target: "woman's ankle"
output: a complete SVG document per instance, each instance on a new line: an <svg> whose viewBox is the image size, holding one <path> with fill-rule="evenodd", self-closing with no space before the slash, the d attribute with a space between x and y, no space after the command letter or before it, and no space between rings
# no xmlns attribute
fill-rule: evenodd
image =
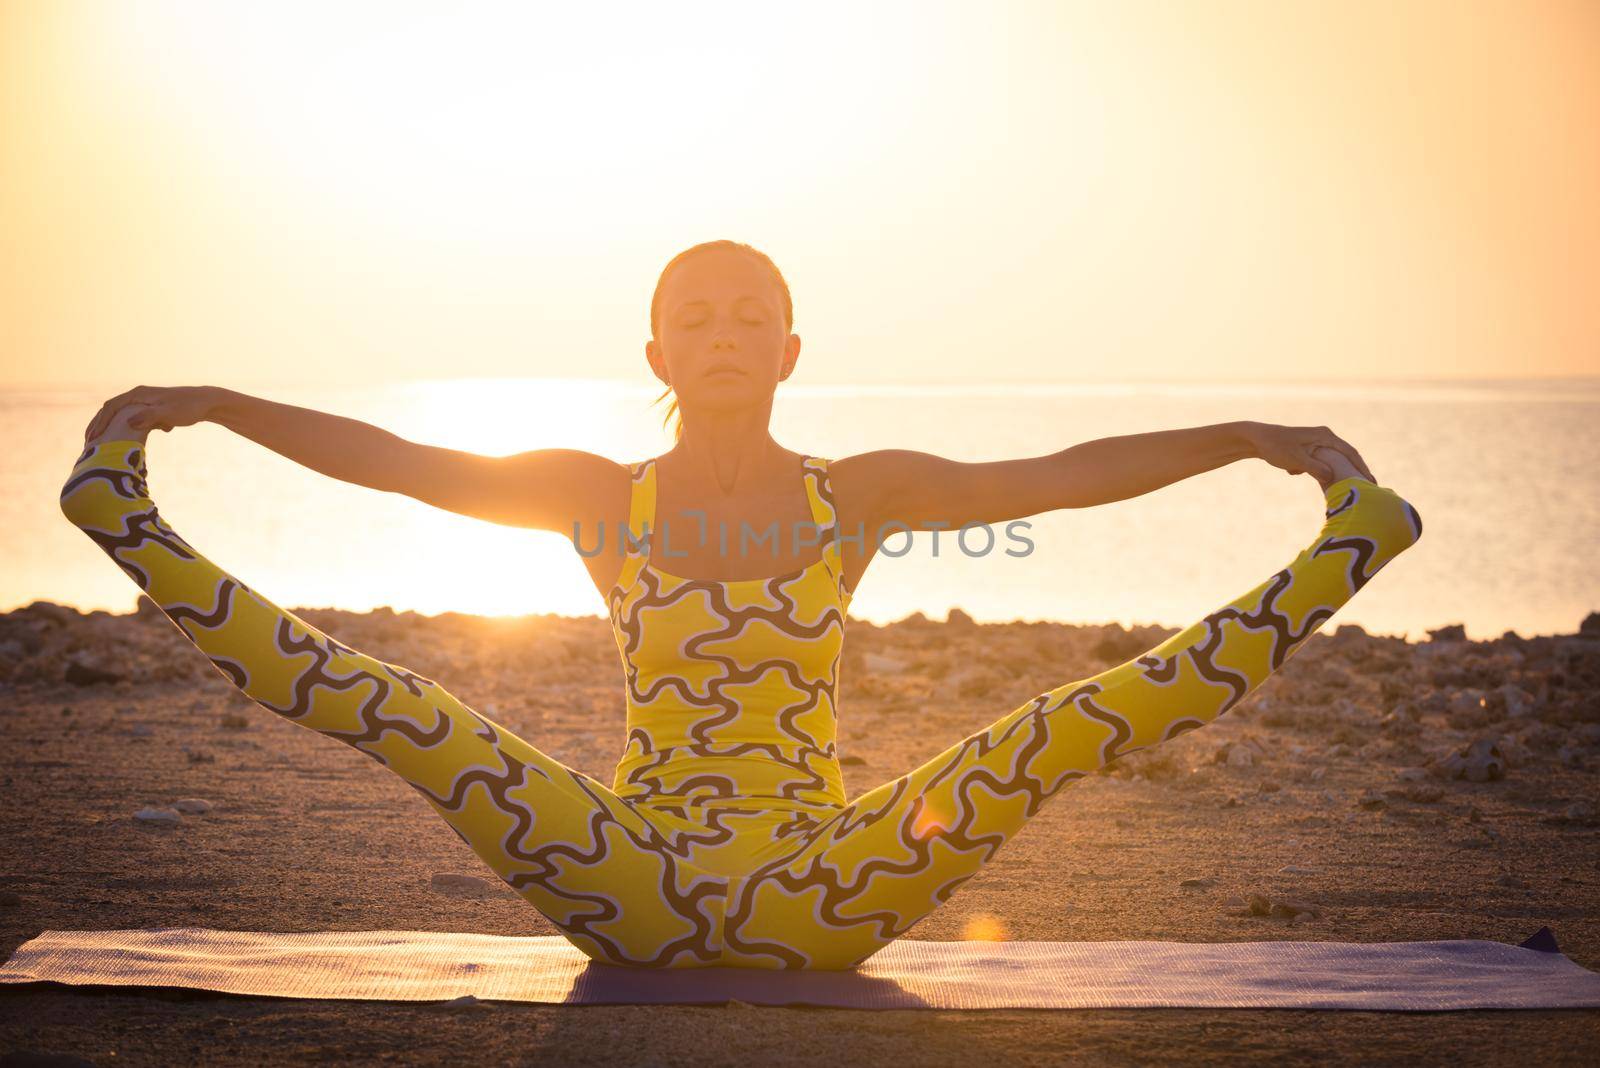
<svg viewBox="0 0 1600 1068"><path fill-rule="evenodd" d="M1330 478L1317 477L1325 493L1339 483L1354 479L1371 482L1342 451L1326 446L1314 446L1309 450L1313 459L1323 464L1332 473Z"/></svg>

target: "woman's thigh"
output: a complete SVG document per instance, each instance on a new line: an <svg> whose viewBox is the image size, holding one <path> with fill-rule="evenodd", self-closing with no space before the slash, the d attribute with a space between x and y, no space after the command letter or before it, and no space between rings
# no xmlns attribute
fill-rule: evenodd
<svg viewBox="0 0 1600 1068"><path fill-rule="evenodd" d="M1135 659L1044 692L910 773L864 794L819 828L795 856L752 873L730 896L726 941L730 951L773 967L846 967L864 959L942 904L1061 788L1122 756L1210 722L1238 703L1276 670L1382 567L1420 537L1421 522L1414 508L1388 489L1353 478L1329 486L1323 527L1314 541L1288 565L1246 593Z"/></svg>
<svg viewBox="0 0 1600 1068"><path fill-rule="evenodd" d="M167 525L148 496L144 446L115 440L86 448L60 496L64 513L114 560L229 681L263 708L358 749L412 785L486 863L592 958L626 964L705 964L714 958L725 880L681 861L688 844L682 828L618 796L602 783L550 757L491 719L469 708L433 679L360 652L315 628L211 562Z"/></svg>

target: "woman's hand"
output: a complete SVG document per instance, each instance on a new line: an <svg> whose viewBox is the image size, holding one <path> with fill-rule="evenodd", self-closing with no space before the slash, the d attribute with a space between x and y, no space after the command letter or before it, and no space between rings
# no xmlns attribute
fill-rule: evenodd
<svg viewBox="0 0 1600 1068"><path fill-rule="evenodd" d="M158 429L166 431L204 421L208 418L216 395L215 387L160 387L138 386L106 401L86 427L85 442L95 439L107 429L116 415L130 405L140 409L129 415L128 425L144 430Z"/></svg>
<svg viewBox="0 0 1600 1068"><path fill-rule="evenodd" d="M1329 483L1335 480L1335 473L1313 455L1313 450L1319 446L1333 449L1343 454L1361 473L1363 478L1373 482L1377 481L1356 449L1325 426L1295 427L1253 422L1247 432L1257 456L1292 475L1310 472L1322 482Z"/></svg>

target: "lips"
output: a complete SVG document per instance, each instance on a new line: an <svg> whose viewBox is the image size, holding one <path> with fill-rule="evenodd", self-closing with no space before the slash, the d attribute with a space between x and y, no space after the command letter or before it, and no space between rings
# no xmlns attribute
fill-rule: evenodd
<svg viewBox="0 0 1600 1068"><path fill-rule="evenodd" d="M733 374L742 375L745 373L740 369L731 365L721 365L711 369L706 373L705 377L712 377L724 374Z"/></svg>

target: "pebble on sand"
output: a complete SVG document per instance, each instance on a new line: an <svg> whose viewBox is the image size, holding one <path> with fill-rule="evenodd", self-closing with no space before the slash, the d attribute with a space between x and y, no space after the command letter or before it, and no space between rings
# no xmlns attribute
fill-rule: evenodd
<svg viewBox="0 0 1600 1068"><path fill-rule="evenodd" d="M172 807L182 814L205 814L210 812L215 808L215 804L207 799L199 798L186 798L175 801Z"/></svg>
<svg viewBox="0 0 1600 1068"><path fill-rule="evenodd" d="M1248 899L1231 898L1228 903L1235 906L1230 910L1230 915L1287 919L1299 922L1320 917L1322 913L1320 906L1300 900L1287 898L1273 899L1258 893L1249 895Z"/></svg>
<svg viewBox="0 0 1600 1068"><path fill-rule="evenodd" d="M178 824L181 820L180 814L171 808L144 807L134 813L134 818L140 821L161 824Z"/></svg>
<svg viewBox="0 0 1600 1068"><path fill-rule="evenodd" d="M1504 779L1506 761L1494 738L1480 738L1462 749L1445 757L1437 766L1444 778L1461 779L1479 783Z"/></svg>
<svg viewBox="0 0 1600 1068"><path fill-rule="evenodd" d="M431 879L431 886L434 891L452 896L481 898L490 896L497 891L488 881L475 876L453 873L435 873Z"/></svg>

